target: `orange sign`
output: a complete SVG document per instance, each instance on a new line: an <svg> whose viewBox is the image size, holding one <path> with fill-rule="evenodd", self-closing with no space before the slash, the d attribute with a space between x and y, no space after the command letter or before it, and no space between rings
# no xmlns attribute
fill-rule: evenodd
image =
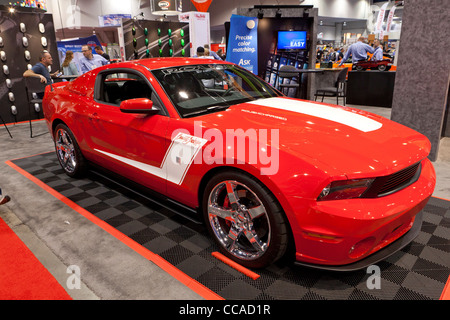
<svg viewBox="0 0 450 320"><path fill-rule="evenodd" d="M213 0L191 0L191 1L199 12L207 12L208 9L212 1Z"/></svg>

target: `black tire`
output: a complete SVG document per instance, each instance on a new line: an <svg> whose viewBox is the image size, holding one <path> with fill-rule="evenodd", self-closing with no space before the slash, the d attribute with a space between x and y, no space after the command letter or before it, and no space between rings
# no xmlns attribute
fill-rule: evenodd
<svg viewBox="0 0 450 320"><path fill-rule="evenodd" d="M386 71L387 67L386 65L381 64L379 65L378 65L377 69L380 71Z"/></svg>
<svg viewBox="0 0 450 320"><path fill-rule="evenodd" d="M202 206L204 219L208 230L224 255L242 265L251 268L263 268L282 258L287 249L289 236L287 220L281 207L270 191L252 176L236 171L219 173L209 181L205 189Z"/></svg>
<svg viewBox="0 0 450 320"><path fill-rule="evenodd" d="M62 168L68 176L75 178L79 178L84 176L88 169L88 165L71 130L64 124L61 123L56 126L54 133L54 138L56 153L59 162Z"/></svg>

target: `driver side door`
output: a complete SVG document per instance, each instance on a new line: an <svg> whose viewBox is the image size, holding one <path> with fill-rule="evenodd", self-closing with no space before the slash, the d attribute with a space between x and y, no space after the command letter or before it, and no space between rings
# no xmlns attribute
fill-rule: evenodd
<svg viewBox="0 0 450 320"><path fill-rule="evenodd" d="M166 190L166 173L160 169L167 148L169 143L166 139L166 134L169 118L163 105L155 93L152 87L144 75L146 71L133 69L109 69L98 74L94 94L94 103L88 107L87 116L88 131L96 133L88 138L94 162L133 181L165 194ZM135 113L125 113L120 110L120 102L136 98L147 98L153 101L154 106L160 108L160 113L151 115Z"/></svg>

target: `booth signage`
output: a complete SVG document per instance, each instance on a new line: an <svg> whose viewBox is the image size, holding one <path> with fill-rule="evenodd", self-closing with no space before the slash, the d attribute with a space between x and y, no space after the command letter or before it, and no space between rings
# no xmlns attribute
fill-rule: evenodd
<svg viewBox="0 0 450 320"><path fill-rule="evenodd" d="M132 18L131 14L109 14L111 15L107 15L99 16L99 25L100 27L111 26L120 26L122 22L120 21L123 19L130 19Z"/></svg>
<svg viewBox="0 0 450 320"><path fill-rule="evenodd" d="M150 0L151 6L151 10L152 14L157 15L177 15L182 12L182 0Z"/></svg>
<svg viewBox="0 0 450 320"><path fill-rule="evenodd" d="M256 74L258 74L258 55L257 48L258 44L257 37L257 31L258 19L253 17L249 17L234 15L232 15L230 21L230 29L227 54L227 58L226 60L239 65Z"/></svg>

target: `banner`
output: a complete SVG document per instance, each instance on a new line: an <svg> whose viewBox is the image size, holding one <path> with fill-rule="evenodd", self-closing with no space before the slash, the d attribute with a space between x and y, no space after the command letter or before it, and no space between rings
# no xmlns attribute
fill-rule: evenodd
<svg viewBox="0 0 450 320"><path fill-rule="evenodd" d="M385 3L384 3L380 9L379 13L378 14L377 20L375 28L375 34L380 34L381 30L382 32L382 27L385 15L386 9L389 3L389 2Z"/></svg>
<svg viewBox="0 0 450 320"><path fill-rule="evenodd" d="M120 26L121 24L121 19L130 19L132 18L131 14L111 14L109 15L99 16L99 25L100 27L111 26Z"/></svg>
<svg viewBox="0 0 450 320"><path fill-rule="evenodd" d="M213 0L191 0L191 1L199 12L207 12L212 1Z"/></svg>
<svg viewBox="0 0 450 320"><path fill-rule="evenodd" d="M258 48L257 33L258 19L254 17L249 17L234 15L232 15L230 21L230 29L226 60L239 65L255 74L258 74L258 55L257 46Z"/></svg>
<svg viewBox="0 0 450 320"><path fill-rule="evenodd" d="M395 4L390 10L387 21L386 34L388 35L390 31L391 26L395 12L396 8Z"/></svg>

